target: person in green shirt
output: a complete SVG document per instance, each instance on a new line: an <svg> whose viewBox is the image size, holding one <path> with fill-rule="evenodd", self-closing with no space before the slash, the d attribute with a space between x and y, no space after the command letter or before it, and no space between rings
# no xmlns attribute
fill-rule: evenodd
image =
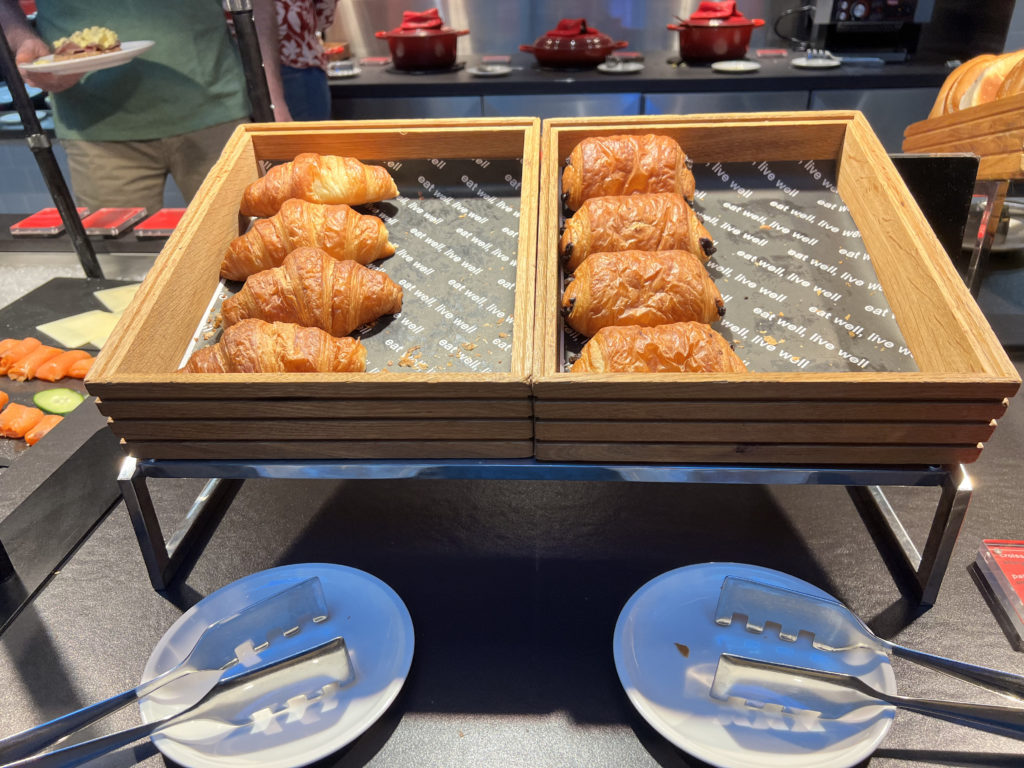
<svg viewBox="0 0 1024 768"><path fill-rule="evenodd" d="M249 120L250 108L242 65L219 0L38 0L34 30L15 0L0 0L0 20L19 65L50 53L53 41L91 26L110 27L121 41L153 40L155 45L147 51L123 65L84 74L51 74L22 72L26 82L49 91L54 105L56 134L67 154L75 203L93 209L109 206L144 206L150 213L162 206L165 180L169 172L188 201L195 194L235 127ZM254 0L253 7L276 120L290 120L280 80L279 48L273 0Z"/></svg>

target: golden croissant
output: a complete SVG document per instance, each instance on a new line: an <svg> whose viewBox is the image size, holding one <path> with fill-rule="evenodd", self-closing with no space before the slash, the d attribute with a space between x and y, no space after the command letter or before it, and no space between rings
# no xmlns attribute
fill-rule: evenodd
<svg viewBox="0 0 1024 768"><path fill-rule="evenodd" d="M393 254L395 249L388 239L388 232L381 220L373 216L360 214L346 205L322 205L293 199L284 203L279 212L270 218L256 220L250 230L232 241L222 262L220 275L225 278L238 281L263 270L279 266L287 254L300 247L318 247L334 259L353 260L365 264Z"/></svg>
<svg viewBox="0 0 1024 768"><path fill-rule="evenodd" d="M562 298L562 310L569 325L586 336L592 336L603 327L628 325L653 326L685 321L714 322L724 315L725 307L721 295L700 259L688 252L679 250L654 252L638 251L592 254L576 271Z"/></svg>
<svg viewBox="0 0 1024 768"><path fill-rule="evenodd" d="M567 159L562 178L562 199L570 210L577 210L585 200L596 197L649 193L673 192L692 200L695 192L695 182L686 154L674 139L661 135L647 134L643 135L617 135L586 138L576 145Z"/></svg>
<svg viewBox="0 0 1024 768"><path fill-rule="evenodd" d="M652 327L632 326L609 326L598 331L584 346L579 357L572 365L571 372L578 373L647 372L715 372L738 373L747 371L745 366L732 349L726 339L706 324L695 322L683 322Z"/></svg>
<svg viewBox="0 0 1024 768"><path fill-rule="evenodd" d="M319 328L337 336L344 336L355 329L384 315L400 312L402 305L402 289L385 274L368 268L350 260L340 261L333 259L322 250L306 247L295 250L286 257L281 267L263 271L249 277L241 290L222 303L222 320L226 328L248 318L256 318L270 322L284 322Z"/></svg>
<svg viewBox="0 0 1024 768"><path fill-rule="evenodd" d="M398 193L395 183L386 169L380 166L364 164L355 158L302 152L293 161L272 167L267 174L251 184L244 191L240 209L243 215L265 217L275 215L286 200L294 198L316 203L358 205L396 197Z"/></svg>
<svg viewBox="0 0 1024 768"><path fill-rule="evenodd" d="M560 240L560 252L568 271L573 271L592 253L634 250L654 251L669 250L686 250L706 260L715 250L711 237L693 210L681 195L670 193L660 193L591 198L583 203L573 216L568 219Z"/></svg>
<svg viewBox="0 0 1024 768"><path fill-rule="evenodd" d="M309 328L290 323L270 323L251 317L225 329L219 342L196 351L180 371L192 373L256 373L357 372L365 370L366 349L359 341L351 337L337 338L318 328Z"/></svg>

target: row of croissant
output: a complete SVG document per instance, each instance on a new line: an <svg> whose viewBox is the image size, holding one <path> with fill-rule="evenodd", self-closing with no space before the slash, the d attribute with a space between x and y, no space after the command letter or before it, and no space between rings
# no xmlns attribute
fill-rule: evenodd
<svg viewBox="0 0 1024 768"><path fill-rule="evenodd" d="M278 165L245 189L240 208L241 215L258 217L247 232L231 241L221 263L221 278L245 282L240 290L221 304L221 321L224 328L220 341L195 351L181 370L192 373L330 372L365 371L366 348L348 333L384 315L402 311L402 289L384 273L364 266L396 251L380 218L359 213L353 206L394 198L399 192L386 168L364 164L354 158L303 153L290 162Z"/></svg>
<svg viewBox="0 0 1024 768"><path fill-rule="evenodd" d="M564 270L570 276L561 299L561 310L567 324L589 338L571 368L572 372L743 372L747 370L726 339L709 326L726 314L723 299L704 266L716 246L689 202L695 195L695 182L687 156L677 142L669 136L648 134L588 137L575 146L566 161L562 177L562 200L569 214L558 242Z"/></svg>

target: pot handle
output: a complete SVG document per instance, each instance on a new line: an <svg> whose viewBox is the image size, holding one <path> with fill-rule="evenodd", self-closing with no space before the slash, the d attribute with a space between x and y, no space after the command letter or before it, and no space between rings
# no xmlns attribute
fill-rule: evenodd
<svg viewBox="0 0 1024 768"><path fill-rule="evenodd" d="M455 35L457 36L461 36L469 34L470 30L466 29L464 30L455 30Z"/></svg>
<svg viewBox="0 0 1024 768"><path fill-rule="evenodd" d="M616 50L627 47L629 45L628 41L618 41L613 43L612 50Z"/></svg>
<svg viewBox="0 0 1024 768"><path fill-rule="evenodd" d="M388 33L385 31L379 31L375 32L375 37L379 39L384 39L387 37Z"/></svg>
<svg viewBox="0 0 1024 768"><path fill-rule="evenodd" d="M535 53L535 47L530 45L523 44L519 46L519 51L526 53Z"/></svg>
<svg viewBox="0 0 1024 768"><path fill-rule="evenodd" d="M763 19L751 19L752 23L755 28L763 26L765 24L765 20Z"/></svg>
<svg viewBox="0 0 1024 768"><path fill-rule="evenodd" d="M668 24L667 27L668 30L677 31L683 31L687 26L681 23L679 24Z"/></svg>

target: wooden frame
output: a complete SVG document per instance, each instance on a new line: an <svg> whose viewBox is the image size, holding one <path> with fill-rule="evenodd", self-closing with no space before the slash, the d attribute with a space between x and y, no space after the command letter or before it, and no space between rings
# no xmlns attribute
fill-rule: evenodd
<svg viewBox="0 0 1024 768"><path fill-rule="evenodd" d="M534 382L537 459L554 460L667 462L855 464L940 464L975 461L1021 380L862 114L848 111L546 120L543 133ZM560 172L563 158L585 136L657 132L676 138L695 162L828 159L838 162L838 190L858 226L885 293L920 370L912 373L839 372L835 373L657 374L576 374L561 372L558 356L561 321L557 309L561 281L557 255Z"/></svg>
<svg viewBox="0 0 1024 768"><path fill-rule="evenodd" d="M523 457L532 455L531 362L540 123L536 118L326 122L242 125L234 133L97 360L85 384L132 456L151 459L374 458L430 458ZM523 157L523 169L511 360L509 373L187 374L175 372L218 284L220 259L228 243L241 231L238 207L243 189L259 176L259 161L287 160L304 151L355 156L367 161L435 157Z"/></svg>

